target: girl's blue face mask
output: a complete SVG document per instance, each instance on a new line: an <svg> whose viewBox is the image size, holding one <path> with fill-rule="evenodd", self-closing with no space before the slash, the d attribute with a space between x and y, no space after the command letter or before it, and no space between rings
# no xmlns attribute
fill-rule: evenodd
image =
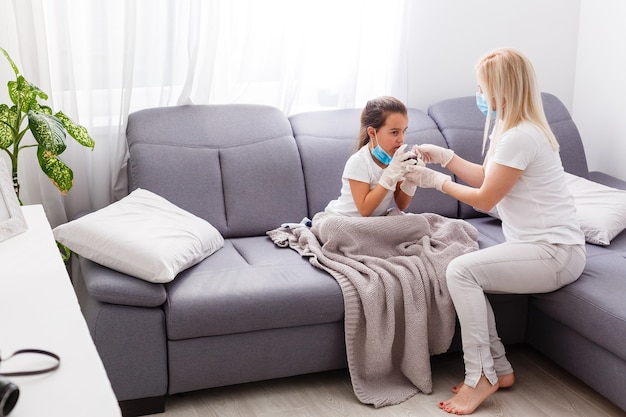
<svg viewBox="0 0 626 417"><path fill-rule="evenodd" d="M483 94L479 93L476 93L476 103L478 108L485 116L485 118L488 114L489 110L488 104ZM492 118L496 118L496 114L494 110L491 115Z"/></svg>
<svg viewBox="0 0 626 417"><path fill-rule="evenodd" d="M385 165L389 165L392 159L392 157L385 152L380 146L381 145L378 145L374 148L373 148L371 152L373 156Z"/></svg>
<svg viewBox="0 0 626 417"><path fill-rule="evenodd" d="M378 144L378 141L376 131L375 133L375 137L377 145L376 147L371 150L372 155L382 163L382 164L387 165L392 161L392 156L391 156L384 151L382 147Z"/></svg>

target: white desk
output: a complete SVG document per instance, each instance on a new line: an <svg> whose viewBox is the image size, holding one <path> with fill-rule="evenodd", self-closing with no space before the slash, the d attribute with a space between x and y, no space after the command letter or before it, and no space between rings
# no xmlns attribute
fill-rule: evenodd
<svg viewBox="0 0 626 417"><path fill-rule="evenodd" d="M34 376L8 377L20 390L20 397L9 417L63 416L120 417L121 412L105 371L91 338L69 278L53 237L48 220L41 205L21 207L29 228L26 232L0 243L0 352L4 358L18 349L30 348L48 350L61 356L60 368L50 373ZM19 355L0 366L0 373L6 372L27 360L40 360L43 365L55 363L51 358L28 355Z"/></svg>

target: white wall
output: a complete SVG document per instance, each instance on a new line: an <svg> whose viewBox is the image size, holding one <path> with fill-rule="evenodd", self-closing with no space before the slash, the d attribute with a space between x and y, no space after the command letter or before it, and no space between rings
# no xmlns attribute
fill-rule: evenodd
<svg viewBox="0 0 626 417"><path fill-rule="evenodd" d="M580 131L585 148L589 169L602 171L626 181L626 163L621 159L626 158L626 24L626 3L622 0L510 0L503 2L480 0L413 0L408 16L410 24L408 37L409 89L408 105L426 111L429 104L441 99L474 94L476 87L474 65L483 54L498 47L509 46L521 50L533 61L541 89L559 97L569 110Z"/></svg>
<svg viewBox="0 0 626 417"><path fill-rule="evenodd" d="M476 92L475 64L482 55L498 47L515 47L530 58L534 64L541 90L558 96L571 112L574 96L575 70L579 24L580 0L515 0L499 1L477 0L412 0L409 13L410 25L408 54L409 58L409 106L425 110L429 104L442 99L464 95L472 95Z"/></svg>
<svg viewBox="0 0 626 417"><path fill-rule="evenodd" d="M605 172L626 181L626 94L626 27L623 23L626 19L626 3L622 0L581 0L581 14L574 96L573 116L584 142L589 169Z"/></svg>

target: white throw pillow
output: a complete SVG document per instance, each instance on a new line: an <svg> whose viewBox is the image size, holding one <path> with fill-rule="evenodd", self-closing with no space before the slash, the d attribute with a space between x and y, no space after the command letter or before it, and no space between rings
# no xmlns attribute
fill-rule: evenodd
<svg viewBox="0 0 626 417"><path fill-rule="evenodd" d="M626 228L626 191L613 188L567 173L566 178L567 185L575 200L577 215L587 242L598 245L608 246L611 240Z"/></svg>
<svg viewBox="0 0 626 417"><path fill-rule="evenodd" d="M55 239L77 254L109 268L154 283L164 283L172 281L180 271L189 268L224 246L224 240L219 231L208 222L182 209L156 194L144 189L136 189L126 197L99 210L57 227L53 231Z"/></svg>

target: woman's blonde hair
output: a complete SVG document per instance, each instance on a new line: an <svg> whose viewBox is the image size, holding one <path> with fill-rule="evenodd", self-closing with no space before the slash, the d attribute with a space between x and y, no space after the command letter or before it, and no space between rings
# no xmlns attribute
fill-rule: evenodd
<svg viewBox="0 0 626 417"><path fill-rule="evenodd" d="M479 60L476 66L477 77L482 86L484 95L489 107L489 113L495 111L497 115L492 134L488 155L489 157L495 148L495 144L504 132L524 121L534 124L543 132L554 150L559 151L559 145L546 119L534 69L529 59L520 52L510 48L502 48L489 53ZM483 144L483 154L486 146L491 117L488 113L486 123ZM491 109L492 102L491 98L495 99L497 109Z"/></svg>

